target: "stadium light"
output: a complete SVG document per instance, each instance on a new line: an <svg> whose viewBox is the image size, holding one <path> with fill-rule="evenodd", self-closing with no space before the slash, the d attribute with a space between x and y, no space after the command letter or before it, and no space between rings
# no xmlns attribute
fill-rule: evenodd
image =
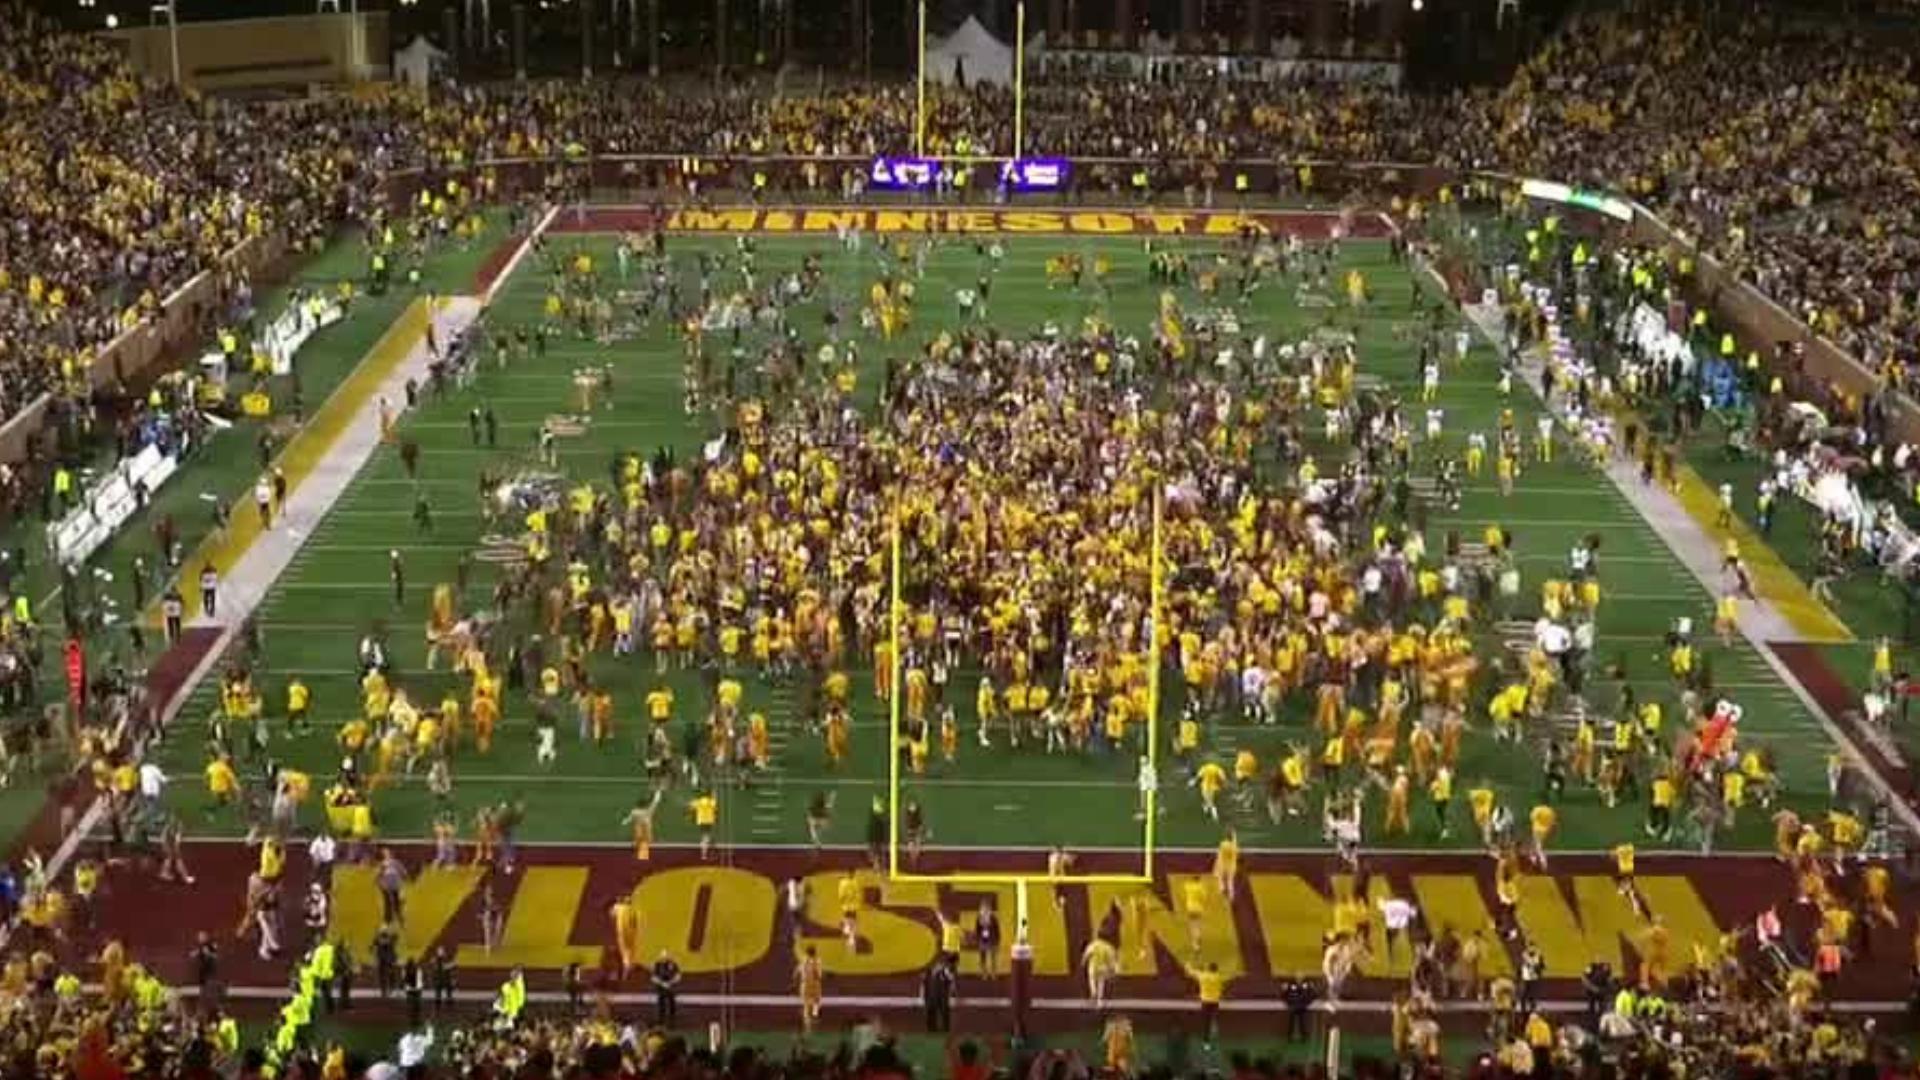
<svg viewBox="0 0 1920 1080"><path fill-rule="evenodd" d="M1418 13L1422 11L1424 7L1424 0L1411 0L1411 8L1414 12Z"/></svg>
<svg viewBox="0 0 1920 1080"><path fill-rule="evenodd" d="M119 22L118 16L113 13L108 13L105 18L105 25L108 30L114 30L118 28Z"/></svg>

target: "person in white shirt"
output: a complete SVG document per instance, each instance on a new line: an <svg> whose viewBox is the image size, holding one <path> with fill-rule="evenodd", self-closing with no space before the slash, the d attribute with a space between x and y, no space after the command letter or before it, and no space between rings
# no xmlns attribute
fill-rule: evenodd
<svg viewBox="0 0 1920 1080"><path fill-rule="evenodd" d="M167 781L164 772L156 763L149 761L142 764L138 771L138 783L141 800L149 812L157 810Z"/></svg>
<svg viewBox="0 0 1920 1080"><path fill-rule="evenodd" d="M1380 899L1377 904L1382 916L1382 921L1388 933L1388 953L1392 953L1396 939L1404 940L1407 936L1409 928L1417 914L1417 908L1408 900L1395 896L1388 896Z"/></svg>
<svg viewBox="0 0 1920 1080"><path fill-rule="evenodd" d="M407 1070L423 1064L435 1041L435 1030L430 1022L422 1032L410 1032L399 1039L398 1056L400 1069Z"/></svg>
<svg viewBox="0 0 1920 1080"><path fill-rule="evenodd" d="M1141 820L1145 820L1150 799L1157 793L1157 775L1153 764L1149 757L1143 755L1139 759L1137 779L1137 785L1139 796L1139 807L1136 817ZM1158 811L1164 814L1164 807L1160 806Z"/></svg>
<svg viewBox="0 0 1920 1080"><path fill-rule="evenodd" d="M808 898L808 885L805 878L796 876L786 882L784 888L785 909L789 928L797 936L805 926L806 918L805 914Z"/></svg>
<svg viewBox="0 0 1920 1080"><path fill-rule="evenodd" d="M1244 718L1250 722L1272 723L1272 717L1265 713L1265 693L1268 677L1264 669L1257 664L1249 664L1243 671L1241 677L1241 686L1243 713Z"/></svg>
<svg viewBox="0 0 1920 1080"><path fill-rule="evenodd" d="M317 835L308 845L308 855L310 862L312 879L324 885L330 885L331 872L337 853L336 841L326 832Z"/></svg>

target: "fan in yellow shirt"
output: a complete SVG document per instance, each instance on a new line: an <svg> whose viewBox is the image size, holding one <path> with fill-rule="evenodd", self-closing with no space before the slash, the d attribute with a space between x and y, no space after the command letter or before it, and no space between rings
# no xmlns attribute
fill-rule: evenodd
<svg viewBox="0 0 1920 1080"><path fill-rule="evenodd" d="M1214 877L1222 896L1229 905L1235 899L1240 848L1236 833L1230 826L1217 846L1213 868Z"/></svg>
<svg viewBox="0 0 1920 1080"><path fill-rule="evenodd" d="M1195 772L1192 784L1200 793L1203 810L1211 820L1218 821L1220 817L1217 801L1218 795L1227 783L1227 772L1216 761L1205 761Z"/></svg>
<svg viewBox="0 0 1920 1080"><path fill-rule="evenodd" d="M711 853L713 833L717 820L718 803L715 794L710 791L705 791L694 797L689 804L690 812L700 836L700 853L703 860L709 858Z"/></svg>

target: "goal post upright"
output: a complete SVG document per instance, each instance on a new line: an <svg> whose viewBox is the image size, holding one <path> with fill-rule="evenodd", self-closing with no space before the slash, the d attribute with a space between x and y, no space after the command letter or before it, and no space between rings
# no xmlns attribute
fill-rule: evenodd
<svg viewBox="0 0 1920 1080"><path fill-rule="evenodd" d="M1154 786L1143 793L1142 807L1144 814L1144 876L1151 881L1154 872L1158 808L1158 766L1161 660L1160 650L1163 588L1163 486L1156 475L1154 479L1150 549L1150 588L1147 651L1148 659L1148 705L1145 729L1147 766L1155 780Z"/></svg>
<svg viewBox="0 0 1920 1080"><path fill-rule="evenodd" d="M903 603L901 592L902 564L902 543L900 511L897 492L891 509L890 550L890 580L888 610L889 655L888 660L888 770L888 865L890 878L898 879L900 875L898 843L899 827L901 733L900 729L902 688L901 683L902 664L900 627Z"/></svg>
<svg viewBox="0 0 1920 1080"><path fill-rule="evenodd" d="M1014 93L1013 157L1017 160L1024 156L1024 51L1026 35L1026 0L1018 0L1016 7Z"/></svg>

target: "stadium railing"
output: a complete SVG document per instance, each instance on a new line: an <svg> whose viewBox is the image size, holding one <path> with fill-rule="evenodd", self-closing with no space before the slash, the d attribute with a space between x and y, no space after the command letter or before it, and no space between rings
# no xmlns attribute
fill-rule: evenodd
<svg viewBox="0 0 1920 1080"><path fill-rule="evenodd" d="M201 333L201 312L218 298L221 273L235 268L253 272L281 258L287 246L278 235L250 237L222 255L216 267L199 272L164 298L158 313L123 331L97 351L88 375L91 386L99 387L120 379L131 379L162 358L179 349L195 344ZM29 445L39 434L53 395L42 393L0 424L0 461L16 462L26 457Z"/></svg>

